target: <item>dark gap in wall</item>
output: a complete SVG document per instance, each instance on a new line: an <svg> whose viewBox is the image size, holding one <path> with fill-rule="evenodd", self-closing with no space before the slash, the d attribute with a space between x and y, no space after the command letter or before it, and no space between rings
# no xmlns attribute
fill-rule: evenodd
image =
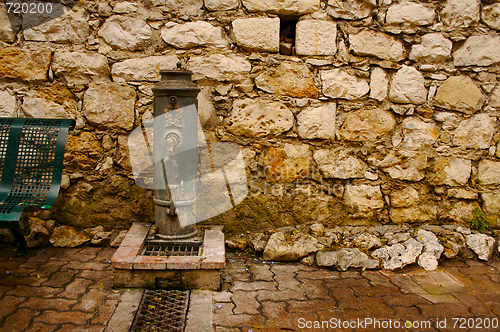
<svg viewBox="0 0 500 332"><path fill-rule="evenodd" d="M280 16L280 38L279 53L285 55L295 55L295 32L298 19L297 17L289 16Z"/></svg>

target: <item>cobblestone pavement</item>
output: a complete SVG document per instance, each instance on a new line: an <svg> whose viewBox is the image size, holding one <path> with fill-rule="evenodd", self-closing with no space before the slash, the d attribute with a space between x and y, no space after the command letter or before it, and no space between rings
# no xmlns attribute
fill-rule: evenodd
<svg viewBox="0 0 500 332"><path fill-rule="evenodd" d="M121 291L113 291L110 284L112 271L110 260L115 248L106 248L86 247L70 249L49 248L41 249L30 249L26 257L16 257L13 248L0 244L0 331L4 332L31 331L35 332L62 331L69 331L73 332L82 331L103 331L115 309L121 296Z"/></svg>
<svg viewBox="0 0 500 332"><path fill-rule="evenodd" d="M493 260L486 263L475 260L459 261L443 261L437 271L431 272L412 266L396 272L351 270L340 272L297 264L282 264L261 261L252 256L229 253L227 257L228 266L224 272L222 292L214 294L214 307L216 332L234 331L396 331L398 322L402 331L500 331L500 261ZM405 324L410 324L414 327L406 329ZM498 328L492 328L493 324L498 324Z"/></svg>
<svg viewBox="0 0 500 332"><path fill-rule="evenodd" d="M497 322L499 327L490 331L500 331L500 262L495 260L486 263L475 260L442 262L439 271L428 272L416 267L408 267L398 272L352 270L341 272L298 264L264 262L252 256L227 253L227 267L223 272L222 292L213 292L214 323L218 332L237 331L393 331L397 320L402 327L408 321L413 324L413 329L399 328L406 331L486 331L485 324ZM123 291L111 289L110 281L112 270L109 260L116 249L87 247L68 249L49 248L29 250L29 254L23 258L16 257L12 247L0 245L0 332L32 331L40 332L51 331L104 331L120 300ZM359 320L360 326L335 328L335 324L344 324ZM330 328L313 328L316 321L328 321ZM475 329L459 328L474 324ZM444 322L447 328L437 327ZM373 320L371 325L364 319Z"/></svg>

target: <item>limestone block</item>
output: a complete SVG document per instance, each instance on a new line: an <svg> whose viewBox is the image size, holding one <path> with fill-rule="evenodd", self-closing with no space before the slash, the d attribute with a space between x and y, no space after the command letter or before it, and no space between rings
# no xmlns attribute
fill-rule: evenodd
<svg viewBox="0 0 500 332"><path fill-rule="evenodd" d="M436 219L436 213L430 209L426 207L410 207L408 208L391 208L389 214L391 221L396 224L417 223L426 223Z"/></svg>
<svg viewBox="0 0 500 332"><path fill-rule="evenodd" d="M457 50L453 53L454 63L455 66L489 66L500 61L500 36L476 35L468 38L464 44Z"/></svg>
<svg viewBox="0 0 500 332"><path fill-rule="evenodd" d="M7 9L4 3L0 3L0 40L11 43L15 41L16 35L19 30L21 26L22 21L20 17L16 15L7 13Z"/></svg>
<svg viewBox="0 0 500 332"><path fill-rule="evenodd" d="M250 12L261 12L272 13L282 15L301 15L311 13L319 10L320 0L243 0L243 6Z"/></svg>
<svg viewBox="0 0 500 332"><path fill-rule="evenodd" d="M485 114L476 114L469 119L463 121L453 133L454 135L452 141L454 145L456 145L468 148L483 149L489 149L494 134L496 130L496 117L491 117Z"/></svg>
<svg viewBox="0 0 500 332"><path fill-rule="evenodd" d="M296 26L296 55L335 55L337 50L336 46L337 26L335 22L318 20L300 20Z"/></svg>
<svg viewBox="0 0 500 332"><path fill-rule="evenodd" d="M412 46L409 58L414 61L425 63L429 63L440 62L445 61L450 58L453 44L451 41L446 38L440 33L430 33L421 37L421 43L416 45Z"/></svg>
<svg viewBox="0 0 500 332"><path fill-rule="evenodd" d="M500 30L500 3L493 3L495 4L488 5L484 5L481 12L482 20L486 25L493 29Z"/></svg>
<svg viewBox="0 0 500 332"><path fill-rule="evenodd" d="M408 207L415 205L419 201L419 196L418 191L411 187L406 187L401 190L391 191L390 196L391 207L395 208Z"/></svg>
<svg viewBox="0 0 500 332"><path fill-rule="evenodd" d="M84 96L83 107L84 113L88 121L92 124L102 128L116 129L120 128L130 130L133 128L134 120L134 107L136 95L134 89L127 85L122 85L115 83L95 83L91 82Z"/></svg>
<svg viewBox="0 0 500 332"><path fill-rule="evenodd" d="M398 243L391 246L385 246L374 251L372 254L373 257L378 258L382 260L384 269L390 270L394 270L416 262L417 258L421 254L423 247L421 243L412 238L402 243Z"/></svg>
<svg viewBox="0 0 500 332"><path fill-rule="evenodd" d="M417 26L424 26L432 24L436 15L434 10L426 7L425 5L412 2L403 1L403 2L391 5L388 9L386 15L386 30L395 33L400 33L402 29L406 33L414 33Z"/></svg>
<svg viewBox="0 0 500 332"><path fill-rule="evenodd" d="M293 125L294 118L292 113L286 106L279 102L270 102L248 99L242 100L234 100L231 114L227 119L227 129L234 134L250 137L262 137L268 135L274 135L282 133L289 130Z"/></svg>
<svg viewBox="0 0 500 332"><path fill-rule="evenodd" d="M74 118L74 115L69 112L61 105L49 100L43 98L39 98L32 96L24 96L22 108L25 114L30 117L37 118L56 118L67 119Z"/></svg>
<svg viewBox="0 0 500 332"><path fill-rule="evenodd" d="M472 114L480 110L484 103L485 99L481 91L474 83L470 77L465 75L461 75L459 76L452 76L445 81L438 89L434 101L434 105L439 107L457 111L468 114Z"/></svg>
<svg viewBox="0 0 500 332"><path fill-rule="evenodd" d="M369 16L372 12L377 4L375 0L329 0L326 9L327 13L333 17L336 18L352 20L357 20L365 18Z"/></svg>
<svg viewBox="0 0 500 332"><path fill-rule="evenodd" d="M432 122L427 123L417 117L408 117L403 120L401 126L403 130L404 139L403 137L402 147L409 150L417 150L425 146L434 144L437 139L440 135L436 125Z"/></svg>
<svg viewBox="0 0 500 332"><path fill-rule="evenodd" d="M436 157L434 167L432 171L429 175L429 183L435 186L445 185L454 186L461 186L465 185L468 181L470 177L472 168L471 160L461 158L457 157Z"/></svg>
<svg viewBox="0 0 500 332"><path fill-rule="evenodd" d="M380 239L376 236L370 233L366 232L365 232L356 236L355 242L357 246L361 248L366 250L370 250L382 247L383 245Z"/></svg>
<svg viewBox="0 0 500 332"><path fill-rule="evenodd" d="M303 139L335 139L335 133L336 109L336 103L325 103L318 107L308 107L302 111L297 116L297 129L299 137Z"/></svg>
<svg viewBox="0 0 500 332"><path fill-rule="evenodd" d="M463 224L469 224L471 220L472 216L472 211L480 205L476 202L471 202L471 203L460 201L454 204L452 209L448 212L445 218L450 221L451 221Z"/></svg>
<svg viewBox="0 0 500 332"><path fill-rule="evenodd" d="M397 62L405 59L405 51L402 43L393 37L383 33L372 30L364 30L356 34L350 34L349 36L350 50L356 54L362 56L374 56L381 59L391 60Z"/></svg>
<svg viewBox="0 0 500 332"><path fill-rule="evenodd" d="M350 74L346 71L341 69L332 69L332 70L321 71L322 88L323 94L328 97L335 99L341 99L356 100L368 94L370 88L367 80Z"/></svg>
<svg viewBox="0 0 500 332"><path fill-rule="evenodd" d="M265 260L282 261L293 261L318 251L324 248L324 246L318 243L318 239L306 234L300 234L298 238L293 241L291 246L288 242L283 232L277 232L272 234L264 250L263 256Z"/></svg>
<svg viewBox="0 0 500 332"><path fill-rule="evenodd" d="M500 162L496 161L486 160L481 160L478 167L478 175L479 183L483 185L495 185L500 184Z"/></svg>
<svg viewBox="0 0 500 332"><path fill-rule="evenodd" d="M129 59L119 62L114 63L111 70L113 81L117 82L144 81L155 82L160 81L161 76L160 74L160 70L165 69L175 69L179 59L174 55L169 55L167 56L153 56L142 58Z"/></svg>
<svg viewBox="0 0 500 332"><path fill-rule="evenodd" d="M406 159L406 163L401 163L401 160L397 161L396 160L385 163L389 165L387 166L384 165L383 170L387 172L391 178L404 181L418 181L422 180L425 176L425 171L428 166L427 160L427 156L424 154L411 151L401 151L400 153L402 158Z"/></svg>
<svg viewBox="0 0 500 332"><path fill-rule="evenodd" d="M337 251L338 257L338 265L337 267L339 271L346 271L349 267L358 268L370 269L374 269L379 267L379 261L374 259L370 259L367 255L357 248L342 248Z"/></svg>
<svg viewBox="0 0 500 332"><path fill-rule="evenodd" d="M352 208L354 208L356 212L352 217L372 217L376 213L380 212L384 207L384 203L381 191L379 186L363 185L346 185L344 196L344 200L346 204Z"/></svg>
<svg viewBox="0 0 500 332"><path fill-rule="evenodd" d="M493 252L495 243L495 239L492 237L485 234L472 234L466 236L466 242L467 246L471 249L477 254L479 259L486 261L490 258Z"/></svg>
<svg viewBox="0 0 500 332"><path fill-rule="evenodd" d="M440 15L441 17L441 21L449 27L452 28L466 28L471 26L476 25L479 20L480 16L480 0L448 0L445 6L442 10Z"/></svg>
<svg viewBox="0 0 500 332"><path fill-rule="evenodd" d="M160 3L165 6L162 6L162 10L165 12L175 12L179 14L179 16L187 15L190 16L198 16L203 14L203 8L204 0L156 0L154 1L160 1Z"/></svg>
<svg viewBox="0 0 500 332"><path fill-rule="evenodd" d="M487 192L481 193L481 197L483 200L483 206L482 206L485 213L491 215L496 215L500 214L500 191L495 191L491 192Z"/></svg>
<svg viewBox="0 0 500 332"><path fill-rule="evenodd" d="M378 109L372 109L370 110L362 109L354 112L350 112L341 128L340 133L344 139L352 141L374 141L384 136L392 131L396 124L394 117L391 112L385 111Z"/></svg>
<svg viewBox="0 0 500 332"><path fill-rule="evenodd" d="M456 114L451 112L435 112L434 114L434 118L437 122L441 122L442 124L442 129L445 130L452 130L456 129L461 122L462 118Z"/></svg>
<svg viewBox="0 0 500 332"><path fill-rule="evenodd" d="M115 13L122 14L136 12L138 8L137 4L132 2L118 2L113 9L114 14Z"/></svg>
<svg viewBox="0 0 500 332"><path fill-rule="evenodd" d="M427 90L424 85L425 81L423 76L416 68L403 65L403 67L394 75L389 92L389 100L398 103L404 103L421 104L425 103L427 96Z"/></svg>
<svg viewBox="0 0 500 332"><path fill-rule="evenodd" d="M436 260L440 259L441 255L445 248L439 243L438 239L434 233L423 229L418 229L416 239L423 244L423 253L429 253L434 256Z"/></svg>
<svg viewBox="0 0 500 332"><path fill-rule="evenodd" d="M379 67L372 68L370 79L370 98L372 98L381 101L387 97L389 84L387 73L385 70Z"/></svg>
<svg viewBox="0 0 500 332"><path fill-rule="evenodd" d="M102 151L97 137L92 133L83 131L79 136L68 135L65 152L65 166L72 167L79 170L94 170L98 164Z"/></svg>
<svg viewBox="0 0 500 332"><path fill-rule="evenodd" d="M318 89L314 84L313 76L311 72L304 63L292 62L282 62L276 69L272 69L258 76L255 80L257 88L270 93L280 94L292 97L301 98L318 98Z"/></svg>
<svg viewBox="0 0 500 332"><path fill-rule="evenodd" d="M108 44L115 48L129 51L142 50L149 44L151 38L152 28L143 20L125 16L116 15L109 18L105 21L101 29L99 30L98 35L104 39Z"/></svg>
<svg viewBox="0 0 500 332"><path fill-rule="evenodd" d="M208 56L199 56L191 57L188 62L188 69L193 71L193 80L198 80L204 78L213 79L219 81L236 81L241 79L241 76L249 73L251 69L251 65L247 58L237 55L212 54Z"/></svg>
<svg viewBox="0 0 500 332"><path fill-rule="evenodd" d="M52 69L56 76L64 76L67 83L79 85L85 85L92 81L109 81L110 71L106 57L100 54L94 53L56 51L52 63Z"/></svg>
<svg viewBox="0 0 500 332"><path fill-rule="evenodd" d="M197 97L198 101L198 114L201 126L204 130L213 128L218 121L214 105L211 100L211 92L210 87L203 87Z"/></svg>
<svg viewBox="0 0 500 332"><path fill-rule="evenodd" d="M90 238L75 229L71 226L63 225L64 226L59 226L55 228L53 233L50 239L50 243L55 247L70 247L70 248L78 246L86 242L90 241Z"/></svg>
<svg viewBox="0 0 500 332"><path fill-rule="evenodd" d="M492 91L488 105L492 107L499 108L500 108L500 85L497 85L495 89Z"/></svg>
<svg viewBox="0 0 500 332"><path fill-rule="evenodd" d="M197 47L208 47L210 46L220 48L228 47L228 41L222 27L217 27L205 21L196 21L194 22L190 22L183 24L179 24L172 22L168 22L161 30L161 37L166 43L176 48L185 49L189 49Z"/></svg>
<svg viewBox="0 0 500 332"><path fill-rule="evenodd" d="M249 18L247 19L237 19L232 22L233 32L237 45L241 48L248 51L279 52L280 32L280 18Z"/></svg>
<svg viewBox="0 0 500 332"><path fill-rule="evenodd" d="M0 50L0 76L5 78L18 79L29 82L34 81L43 81L47 80L47 73L49 68L51 57L51 50L41 49L36 51L28 50L24 50L14 47L7 47Z"/></svg>
<svg viewBox="0 0 500 332"><path fill-rule="evenodd" d="M23 33L25 40L64 43L71 43L76 44L85 42L89 36L90 30L88 20L89 22L89 16L85 9L83 8L76 11L71 10L66 14L42 24L37 25L44 20L43 15L24 15L22 24L24 29ZM33 22L32 19L39 20L39 22Z"/></svg>
<svg viewBox="0 0 500 332"><path fill-rule="evenodd" d="M0 117L17 117L16 106L16 97L12 95L8 92L6 91L0 91Z"/></svg>
<svg viewBox="0 0 500 332"><path fill-rule="evenodd" d="M239 4L239 0L204 0L205 7L210 11L215 11L230 10L238 8Z"/></svg>
<svg viewBox="0 0 500 332"><path fill-rule="evenodd" d="M315 161L325 178L349 179L356 178L363 178L364 174L368 168L366 164L354 155L354 152L348 149L342 148L335 149L321 149L316 151L313 156Z"/></svg>
<svg viewBox="0 0 500 332"><path fill-rule="evenodd" d="M312 152L307 144L285 144L284 148L278 148L270 147L265 156L263 161L263 165L265 169L265 174L267 182L291 182L309 175L310 169L312 162Z"/></svg>

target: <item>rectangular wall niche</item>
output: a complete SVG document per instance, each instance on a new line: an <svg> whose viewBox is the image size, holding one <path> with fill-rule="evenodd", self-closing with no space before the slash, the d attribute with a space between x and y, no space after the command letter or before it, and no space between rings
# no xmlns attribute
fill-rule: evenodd
<svg viewBox="0 0 500 332"><path fill-rule="evenodd" d="M280 38L279 53L285 55L295 55L295 36L296 26L299 18L293 17L280 17Z"/></svg>

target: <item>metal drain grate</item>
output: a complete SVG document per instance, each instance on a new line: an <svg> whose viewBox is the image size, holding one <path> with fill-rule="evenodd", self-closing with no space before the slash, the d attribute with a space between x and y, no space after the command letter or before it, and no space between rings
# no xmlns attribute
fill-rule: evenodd
<svg viewBox="0 0 500 332"><path fill-rule="evenodd" d="M143 252L142 255L147 256L201 256L201 244L169 244L148 242L147 243Z"/></svg>
<svg viewBox="0 0 500 332"><path fill-rule="evenodd" d="M189 300L189 290L185 291L173 290L146 290L144 294L137 312L130 332L144 332L148 331L153 332L183 332L185 327L187 313Z"/></svg>

